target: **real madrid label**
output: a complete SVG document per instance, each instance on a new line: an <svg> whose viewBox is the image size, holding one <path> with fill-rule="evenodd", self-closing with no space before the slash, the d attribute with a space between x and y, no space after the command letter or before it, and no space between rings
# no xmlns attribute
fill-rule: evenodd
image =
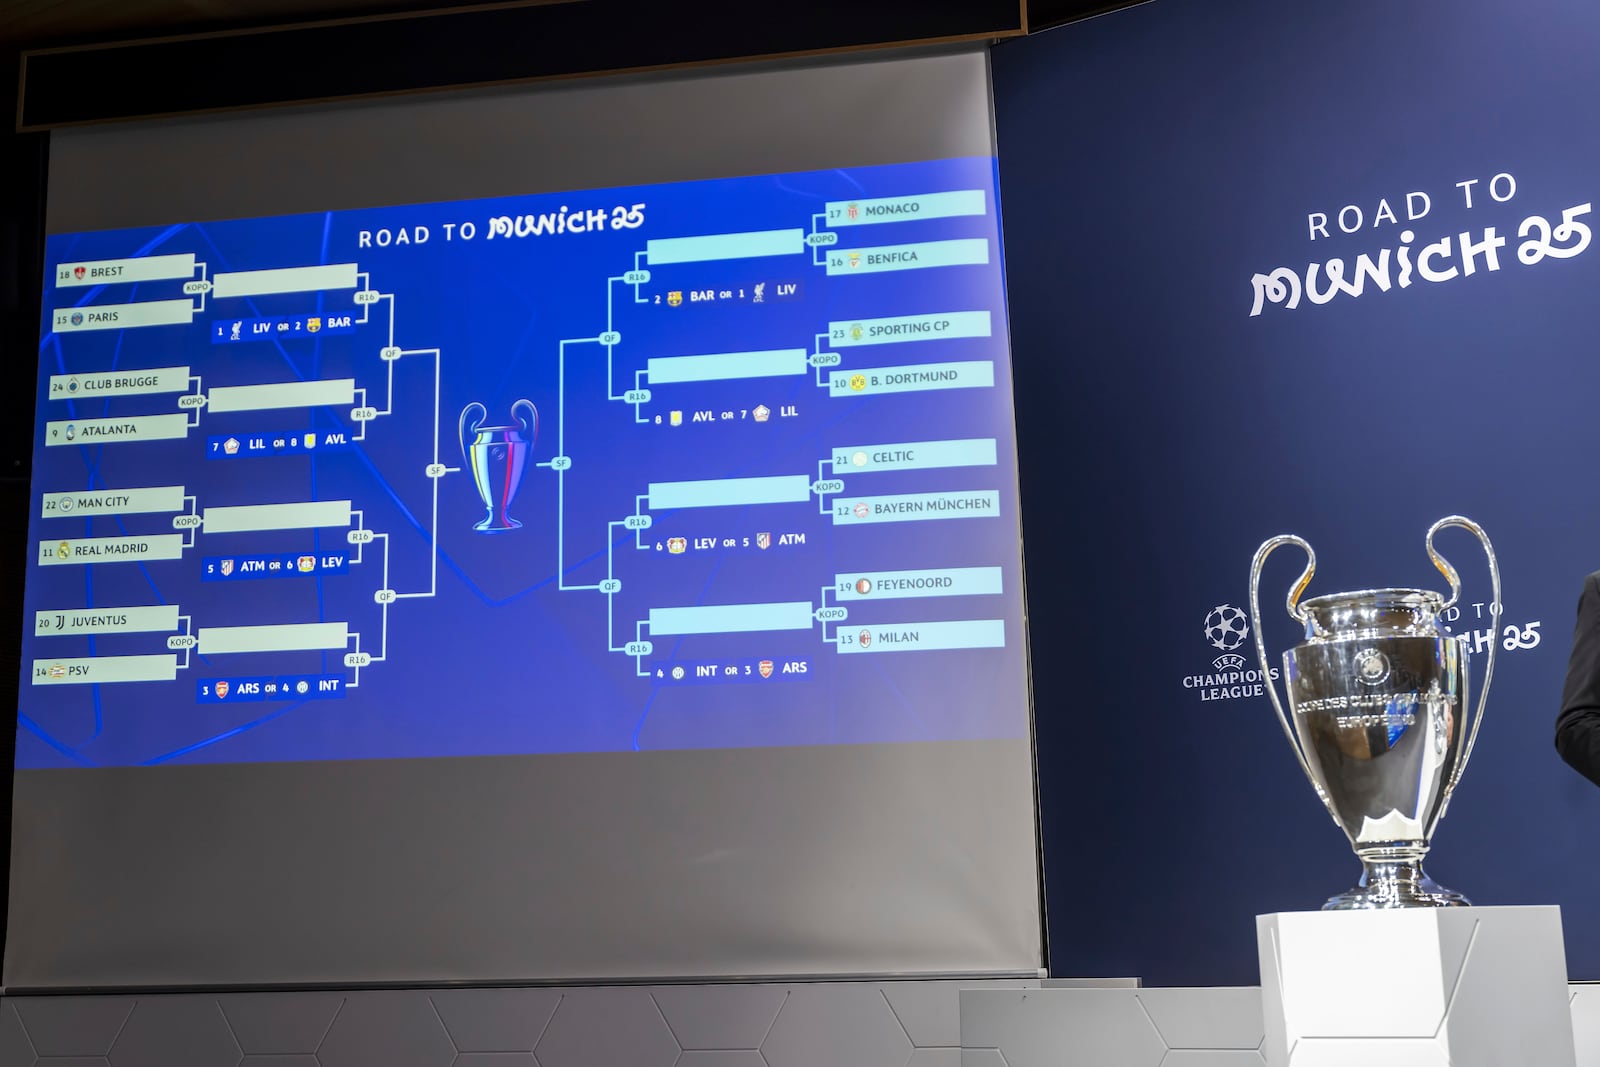
<svg viewBox="0 0 1600 1067"><path fill-rule="evenodd" d="M50 375L48 387L50 400L73 399L79 397L133 395L181 392L187 388L191 370L186 367L167 367L142 370Z"/></svg>
<svg viewBox="0 0 1600 1067"><path fill-rule="evenodd" d="M998 594L1002 592L1002 569L997 566L987 567L953 568L845 573L835 574L835 594L838 601L881 600L920 597L938 597Z"/></svg>
<svg viewBox="0 0 1600 1067"><path fill-rule="evenodd" d="M985 388L994 386L993 361L960 361L853 370L836 370L829 373L829 394L836 397L965 388Z"/></svg>
<svg viewBox="0 0 1600 1067"><path fill-rule="evenodd" d="M168 415L153 415L90 419L69 419L48 421L45 426L45 445L50 446L100 444L128 441L177 439L186 437L190 423L188 415L180 413Z"/></svg>
<svg viewBox="0 0 1600 1067"><path fill-rule="evenodd" d="M984 190L957 190L909 196L873 198L851 201L834 201L825 203L825 216L829 227L853 226L949 217L985 215L986 199Z"/></svg>
<svg viewBox="0 0 1600 1067"><path fill-rule="evenodd" d="M169 632L178 630L179 605L173 604L118 607L46 609L35 612L35 636L47 636L98 633Z"/></svg>
<svg viewBox="0 0 1600 1067"><path fill-rule="evenodd" d="M124 304L90 305L56 309L52 316L52 330L58 333L164 325L189 325L196 308L190 299L177 300L140 302Z"/></svg>
<svg viewBox="0 0 1600 1067"><path fill-rule="evenodd" d="M57 264L55 275L56 288L193 278L196 263L194 254L187 253Z"/></svg>
<svg viewBox="0 0 1600 1067"><path fill-rule="evenodd" d="M81 684L150 681L171 681L176 678L177 658L174 654L156 654L63 659L37 659L33 660L32 685Z"/></svg>
<svg viewBox="0 0 1600 1067"><path fill-rule="evenodd" d="M989 337L992 331L990 311L969 311L829 322L830 347L836 348L955 338Z"/></svg>
<svg viewBox="0 0 1600 1067"><path fill-rule="evenodd" d="M955 621L887 623L856 627L841 624L836 649L841 654L945 650L968 648L996 648L1005 646L1004 620L966 620Z"/></svg>
<svg viewBox="0 0 1600 1067"><path fill-rule="evenodd" d="M131 561L181 559L184 546L184 534L154 534L137 536L84 538L39 541L38 562L42 566Z"/></svg>
<svg viewBox="0 0 1600 1067"><path fill-rule="evenodd" d="M128 489L81 490L46 494L41 500L41 518L59 518L89 515L175 512L183 509L184 486L162 486Z"/></svg>

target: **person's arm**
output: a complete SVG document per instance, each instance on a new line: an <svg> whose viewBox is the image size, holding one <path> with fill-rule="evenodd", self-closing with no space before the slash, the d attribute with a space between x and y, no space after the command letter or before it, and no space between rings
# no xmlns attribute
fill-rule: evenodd
<svg viewBox="0 0 1600 1067"><path fill-rule="evenodd" d="M1595 784L1600 785L1600 574L1592 574L1585 581L1578 607L1574 638L1556 727L1555 744L1562 759Z"/></svg>

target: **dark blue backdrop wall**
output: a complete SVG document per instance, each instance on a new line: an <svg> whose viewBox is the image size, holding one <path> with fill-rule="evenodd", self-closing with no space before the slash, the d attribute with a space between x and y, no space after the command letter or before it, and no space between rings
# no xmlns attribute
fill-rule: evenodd
<svg viewBox="0 0 1600 1067"><path fill-rule="evenodd" d="M1467 583L1456 631L1503 644L1478 750L1435 840L1429 871L1479 904L1561 904L1572 976L1600 979L1600 792L1558 761L1551 735L1582 576L1600 565L1600 250L1588 233L1600 195L1600 9L1590 0L1442 0L1301 5L1268 0L1162 0L996 48L994 70L1019 413L1052 969L1057 974L1139 974L1154 984L1255 983L1255 914L1312 908L1354 882L1360 868L1298 771L1264 695L1233 696L1205 683L1228 650L1208 643L1202 622L1216 605L1245 606L1250 556L1266 536L1293 530L1314 543L1321 566L1309 594L1378 585L1445 587L1422 550L1428 524L1456 511L1484 524L1502 559L1505 613L1491 621L1487 569L1470 534L1447 530L1438 541ZM1261 606L1272 657L1298 638L1281 605L1301 562L1286 550L1269 564Z"/></svg>

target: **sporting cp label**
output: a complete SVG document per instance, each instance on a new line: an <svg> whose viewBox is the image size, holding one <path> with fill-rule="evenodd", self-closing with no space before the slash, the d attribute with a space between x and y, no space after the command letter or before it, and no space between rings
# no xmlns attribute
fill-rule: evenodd
<svg viewBox="0 0 1600 1067"><path fill-rule="evenodd" d="M1243 649L1250 634L1250 620L1245 611L1228 604L1219 604L1206 613L1203 624L1205 642L1222 653L1211 660L1209 671L1185 676L1182 681L1184 689L1197 692L1202 701L1239 699L1266 695L1260 669L1237 650ZM1279 672L1274 670L1270 672L1270 680L1277 680Z"/></svg>

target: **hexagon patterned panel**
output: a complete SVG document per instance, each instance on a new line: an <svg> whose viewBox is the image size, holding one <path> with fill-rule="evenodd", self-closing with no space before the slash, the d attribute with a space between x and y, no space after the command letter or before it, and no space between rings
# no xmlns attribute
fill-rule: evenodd
<svg viewBox="0 0 1600 1067"><path fill-rule="evenodd" d="M938 1067L959 1067L959 989L975 987L1018 990L1038 987L1038 981L982 982L928 981L807 983L684 986L415 990L5 998L0 1004L0 1067L373 1067Z"/></svg>
<svg viewBox="0 0 1600 1067"><path fill-rule="evenodd" d="M1261 1067L1262 1016L1258 989L1038 989L1039 983L931 981L546 989L477 989L5 998L0 1004L0 1067L130 1067L335 1067L341 1065L424 1067L1070 1067ZM1579 1067L1600 1067L1600 985L1574 984L1571 1005Z"/></svg>
<svg viewBox="0 0 1600 1067"><path fill-rule="evenodd" d="M1259 988L1224 988L1035 990L1017 991L973 990L961 994L961 1032L963 1043L961 1067L1251 1067L1264 1067L1264 1022ZM1578 1067L1600 1067L1600 985L1573 984L1571 1003ZM1409 1058L1392 1061L1423 1067L1421 1058Z"/></svg>

